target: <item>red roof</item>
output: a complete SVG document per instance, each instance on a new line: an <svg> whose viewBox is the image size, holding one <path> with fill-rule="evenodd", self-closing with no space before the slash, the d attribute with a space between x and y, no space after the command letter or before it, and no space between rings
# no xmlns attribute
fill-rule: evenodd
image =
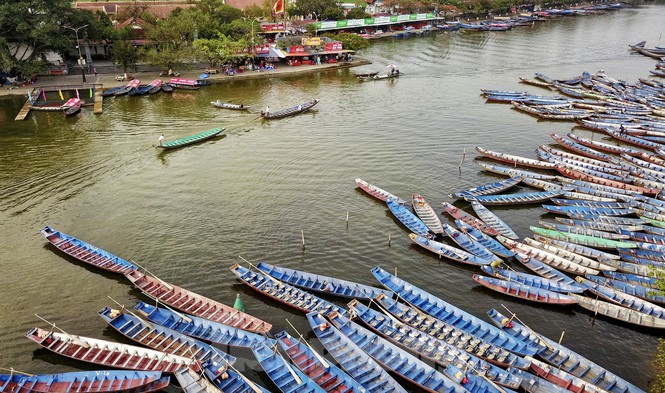
<svg viewBox="0 0 665 393"><path fill-rule="evenodd" d="M250 6L255 5L259 7L263 7L263 1L261 0L225 0L225 4L238 9L243 10L250 7ZM274 4L274 1L271 0L271 4Z"/></svg>

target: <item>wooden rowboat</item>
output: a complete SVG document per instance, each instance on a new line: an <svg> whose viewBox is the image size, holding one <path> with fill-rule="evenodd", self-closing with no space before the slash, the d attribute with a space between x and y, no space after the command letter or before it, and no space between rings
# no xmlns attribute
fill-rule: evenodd
<svg viewBox="0 0 665 393"><path fill-rule="evenodd" d="M287 393L295 391L302 393L327 393L323 389L303 373L289 365L283 357L276 351L263 344L251 349L259 363L266 373L275 384L283 393Z"/></svg>
<svg viewBox="0 0 665 393"><path fill-rule="evenodd" d="M584 173L557 165L555 169L563 175L570 178L608 186L650 195L656 195L658 191L644 187L606 179L595 176L584 174Z"/></svg>
<svg viewBox="0 0 665 393"><path fill-rule="evenodd" d="M572 294L570 296L577 298L579 305L595 314L603 315L608 317L639 326L660 329L665 329L665 319L657 318L637 311L604 301L593 299L578 295Z"/></svg>
<svg viewBox="0 0 665 393"><path fill-rule="evenodd" d="M507 247L511 248L513 251L522 253L529 257L532 257L556 269L562 270L574 274L598 274L599 270L580 265L565 258L560 257L554 254L536 247L500 236L496 238Z"/></svg>
<svg viewBox="0 0 665 393"><path fill-rule="evenodd" d="M270 331L272 325L255 317L237 310L231 307L193 292L175 285L167 283L161 279L136 271L131 271L125 275L136 287L149 296L156 299L165 304L190 314L234 327L258 333L266 333Z"/></svg>
<svg viewBox="0 0 665 393"><path fill-rule="evenodd" d="M518 169L513 167L507 167L499 165L492 165L480 162L476 163L483 169L490 172L506 176L512 177L516 177L531 178L543 180L552 180L556 179L556 176L543 174L527 170Z"/></svg>
<svg viewBox="0 0 665 393"><path fill-rule="evenodd" d="M490 277L474 274L473 277L474 281L490 289L504 294L522 299L541 303L563 305L575 304L576 300L559 292L555 292L512 281L508 281Z"/></svg>
<svg viewBox="0 0 665 393"><path fill-rule="evenodd" d="M464 197L465 201L474 201L482 203L484 205L517 205L524 204L541 203L555 197L560 196L564 193L562 190L549 190L551 191L508 194L488 195Z"/></svg>
<svg viewBox="0 0 665 393"><path fill-rule="evenodd" d="M195 372L188 368L184 368L175 372L175 376L182 390L186 393L223 393L214 385L203 375Z"/></svg>
<svg viewBox="0 0 665 393"><path fill-rule="evenodd" d="M567 136L574 141L594 149L603 151L608 153L619 154L623 153L628 154L632 156L636 155L640 155L642 152L638 150L631 148L623 146L615 145L598 141L594 141L590 139L572 133L568 133Z"/></svg>
<svg viewBox="0 0 665 393"><path fill-rule="evenodd" d="M125 369L168 372L173 373L183 367L188 367L200 372L200 367L196 360L149 349L86 337L54 332L35 327L26 332L26 337L41 346L57 354L78 360L108 367Z"/></svg>
<svg viewBox="0 0 665 393"><path fill-rule="evenodd" d="M277 280L260 272L255 272L236 264L229 268L239 279L256 291L265 295L279 302L306 313L313 312L318 312L325 313L335 311L345 313L346 311L340 307L334 304L293 286Z"/></svg>
<svg viewBox="0 0 665 393"><path fill-rule="evenodd" d="M526 237L523 241L526 245L537 248L585 267L597 270L612 271L616 269L600 261L595 260L567 249L561 247L548 241L541 241Z"/></svg>
<svg viewBox="0 0 665 393"><path fill-rule="evenodd" d="M449 195L450 198L462 198L478 196L483 195L487 195L499 193L515 186L522 181L523 177L516 176L500 181L486 184L461 191Z"/></svg>
<svg viewBox="0 0 665 393"><path fill-rule="evenodd" d="M316 105L319 101L319 99L314 99L314 100L298 105L288 108L274 112L269 112L267 113L261 112L261 118L268 120L275 119L279 119L287 117L296 115L307 111Z"/></svg>
<svg viewBox="0 0 665 393"><path fill-rule="evenodd" d="M244 104L234 104L223 102L219 99L211 102L212 105L218 108L228 109L233 110L245 111L249 110L249 106L245 106Z"/></svg>
<svg viewBox="0 0 665 393"><path fill-rule="evenodd" d="M135 265L110 253L72 236L60 232L48 226L46 226L39 231L50 243L63 252L78 260L91 265L111 272L124 274L129 271L139 269Z"/></svg>
<svg viewBox="0 0 665 393"><path fill-rule="evenodd" d="M358 178L354 180L358 186L364 191L370 195L384 202L385 202L389 199L392 199L398 203L402 205L406 203L406 201L396 196L361 179Z"/></svg>
<svg viewBox="0 0 665 393"><path fill-rule="evenodd" d="M402 377L428 392L453 393L463 393L468 391L456 384L427 364L393 344L351 321L347 318L337 313L331 313L326 316L331 324L367 353L378 363L388 370Z"/></svg>
<svg viewBox="0 0 665 393"><path fill-rule="evenodd" d="M415 212L418 216L425 224L434 234L439 234L443 233L442 225L440 220L436 213L429 203L419 194L412 194L412 204Z"/></svg>
<svg viewBox="0 0 665 393"><path fill-rule="evenodd" d="M595 296L611 303L613 303L657 318L665 319L665 308L662 307L645 300L629 294L616 290L611 287L605 285L601 285L585 278L579 276L575 278L585 289Z"/></svg>
<svg viewBox="0 0 665 393"><path fill-rule="evenodd" d="M167 308L156 307L140 301L134 308L142 316L149 321L163 326L194 338L208 342L235 347L250 348L255 345L268 341L267 345L271 346L275 344L273 340L262 335L254 333L191 315L180 313Z"/></svg>
<svg viewBox="0 0 665 393"><path fill-rule="evenodd" d="M449 344L444 341L412 327L404 325L379 312L373 310L353 299L348 305L350 313L363 322L374 333L384 337L387 341L445 368L452 367L459 369L470 370L467 376L474 386L471 391L477 391L482 388L486 392L500 392L491 384L496 384L515 389L519 388L521 380L494 365L475 357L469 357L467 353ZM486 377L489 381L482 378Z"/></svg>
<svg viewBox="0 0 665 393"><path fill-rule="evenodd" d="M633 242L621 241L607 239L591 236L582 235L573 233L563 232L532 226L530 226L530 230L538 235L557 240L561 240L596 248L608 249L625 248L637 248L637 244Z"/></svg>
<svg viewBox="0 0 665 393"><path fill-rule="evenodd" d="M385 370L362 349L328 322L321 314L315 313L309 313L307 318L312 330L326 349L337 361L346 372L357 381L370 393L406 393L406 390Z"/></svg>
<svg viewBox="0 0 665 393"><path fill-rule="evenodd" d="M434 235L429 230L426 224L404 206L389 198L386 202L387 205L392 214L406 227L411 231L421 236L429 238L434 238Z"/></svg>
<svg viewBox="0 0 665 393"><path fill-rule="evenodd" d="M96 371L73 372L54 374L25 375L20 373L0 374L0 392L7 393L106 393L112 392L131 393L145 393L165 389L170 383L170 377L162 377L162 373L158 371L150 371L100 370Z"/></svg>
<svg viewBox="0 0 665 393"><path fill-rule="evenodd" d="M480 230L484 233L488 235L493 236L499 235L499 232L480 219L446 202L442 202L443 206L446 212L454 218L463 221L463 222Z"/></svg>
<svg viewBox="0 0 665 393"><path fill-rule="evenodd" d="M558 283L562 285L573 286L577 286L577 282L556 268L552 267L536 258L516 251L515 259L527 268L544 278Z"/></svg>
<svg viewBox="0 0 665 393"><path fill-rule="evenodd" d="M539 276L507 269L496 268L489 266L481 266L482 271L490 275L505 281L527 285L536 288L554 292L565 293L582 293L585 289L577 285L567 284L560 281L550 279Z"/></svg>
<svg viewBox="0 0 665 393"><path fill-rule="evenodd" d="M526 357L531 363L530 370L538 376L546 380L575 393L607 393L607 391L585 381L566 372L565 371L530 357Z"/></svg>
<svg viewBox="0 0 665 393"><path fill-rule="evenodd" d="M626 381L610 371L589 360L566 347L524 326L513 319L500 313L495 309L490 309L487 313L491 321L504 332L526 344L538 347L538 357L546 362L600 388L613 393L646 393L642 390ZM570 296L583 299L588 299L572 293Z"/></svg>
<svg viewBox="0 0 665 393"><path fill-rule="evenodd" d="M439 339L444 341L452 346L465 350L469 354L487 361L502 368L523 369L528 369L529 365L522 357L514 354L502 346L506 342L498 337L476 335L431 316L407 304L400 303L389 297L380 295L375 300L385 312L390 313L401 322Z"/></svg>
<svg viewBox="0 0 665 393"><path fill-rule="evenodd" d="M543 169L554 169L555 165L551 163L534 159L527 158L503 153L496 152L479 147L476 147L476 150L481 154L489 158L499 161L515 165L527 166L528 167Z"/></svg>
<svg viewBox="0 0 665 393"><path fill-rule="evenodd" d="M456 218L455 223L461 232L465 234L474 241L484 246L494 254L498 256L508 258L514 256L514 253L512 252L495 239L487 235L480 230L472 226L467 224L461 220L457 219Z"/></svg>
<svg viewBox="0 0 665 393"><path fill-rule="evenodd" d="M280 267L263 262L259 262L256 266L257 269L270 276L280 281L311 291L348 298L365 299L372 299L380 294L391 295L390 291L385 290L367 285L339 279L333 277L318 275L298 270Z"/></svg>
<svg viewBox="0 0 665 393"><path fill-rule="evenodd" d="M577 234L596 237L614 240L627 240L631 238L627 234L621 233L608 232L599 230L592 229L585 227L573 225L567 225L560 223L556 222L552 222L540 220L539 223L543 228L550 229L562 232Z"/></svg>
<svg viewBox="0 0 665 393"><path fill-rule="evenodd" d="M440 256L462 263L478 266L490 264L494 260L485 259L465 251L434 240L423 237L412 233L409 236L412 241L416 244Z"/></svg>
<svg viewBox="0 0 665 393"><path fill-rule="evenodd" d="M178 356L196 358L202 365L212 361L217 364L228 365L235 363L235 358L208 344L163 326L151 324L133 315L106 306L97 313L112 327L122 335L144 346Z"/></svg>
<svg viewBox="0 0 665 393"><path fill-rule="evenodd" d="M190 145L211 139L223 132L226 128L221 127L199 133L182 138L171 141L165 142L157 146L158 147L164 149L174 149Z"/></svg>
<svg viewBox="0 0 665 393"><path fill-rule="evenodd" d="M633 208L627 208L623 209L615 208L589 207L583 206L561 205L551 205L543 204L542 207L549 212L557 214L564 214L569 216L574 215L587 215L596 216L600 215L613 216L623 216L632 215L638 212Z"/></svg>
<svg viewBox="0 0 665 393"><path fill-rule="evenodd" d="M502 260L484 246L463 232L445 223L443 227L444 228L445 234L461 247L470 253L476 256L491 262L502 262Z"/></svg>
<svg viewBox="0 0 665 393"><path fill-rule="evenodd" d="M661 280L653 277L627 273L613 272L605 272L604 270L603 275L609 278L614 280L623 281L636 286L642 286L651 289L658 289L662 285Z"/></svg>
<svg viewBox="0 0 665 393"><path fill-rule="evenodd" d="M626 282L613 280L608 278L590 275L586 275L585 277L590 280L604 286L608 286L627 294L643 299L647 301L661 304L665 304L665 296L646 287L633 285Z"/></svg>
<svg viewBox="0 0 665 393"><path fill-rule="evenodd" d="M488 323L466 312L391 274L377 266L370 270L377 280L387 288L394 292L405 301L414 305L424 312L436 318L475 335L480 336L517 354L524 355L531 355L536 353L535 348L514 339Z"/></svg>
<svg viewBox="0 0 665 393"><path fill-rule="evenodd" d="M561 145L568 149L585 156L599 160L609 162L615 161L616 157L610 155L596 150L559 135L555 133L551 133L550 136Z"/></svg>
<svg viewBox="0 0 665 393"><path fill-rule="evenodd" d="M508 225L495 214L485 207L479 202L473 200L471 203L473 209L482 221L491 227L500 234L508 238L513 239L518 239L519 237Z"/></svg>
<svg viewBox="0 0 665 393"><path fill-rule="evenodd" d="M276 340L297 368L328 393L344 392L349 393L366 393L365 388L339 368L327 361L308 344L303 343L299 340L289 335L285 330L275 335Z"/></svg>

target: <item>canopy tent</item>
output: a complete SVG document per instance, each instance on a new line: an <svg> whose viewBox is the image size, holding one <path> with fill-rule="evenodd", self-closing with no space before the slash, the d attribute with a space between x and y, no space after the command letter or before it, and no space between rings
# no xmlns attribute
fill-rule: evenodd
<svg viewBox="0 0 665 393"><path fill-rule="evenodd" d="M268 53L261 53L257 54L257 57L280 58L285 58L286 56L283 51L277 48L271 47L270 47Z"/></svg>

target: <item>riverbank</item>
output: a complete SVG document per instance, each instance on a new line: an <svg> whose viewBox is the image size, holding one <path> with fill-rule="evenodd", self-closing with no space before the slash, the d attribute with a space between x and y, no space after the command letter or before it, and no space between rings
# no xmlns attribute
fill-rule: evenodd
<svg viewBox="0 0 665 393"><path fill-rule="evenodd" d="M272 78L290 75L303 74L308 74L355 67L372 64L369 60L354 56L353 60L330 64L289 66L285 64L276 64L274 70L261 70L244 72L232 76L221 74L212 74L206 79L216 83L222 83L237 80ZM18 95L27 96L28 92L37 87L82 84L82 77L78 68L71 68L71 73L67 75L47 76L40 76L35 83L21 87L3 87L0 91L0 96ZM86 74L87 83L102 84L105 89L125 85L127 81L119 81L115 78L123 73L101 73L97 75ZM130 73L133 77L139 79L145 84L149 83L153 80L159 78L167 82L170 77L162 76L153 71L146 72ZM197 79L205 70L190 70L180 72L179 78Z"/></svg>

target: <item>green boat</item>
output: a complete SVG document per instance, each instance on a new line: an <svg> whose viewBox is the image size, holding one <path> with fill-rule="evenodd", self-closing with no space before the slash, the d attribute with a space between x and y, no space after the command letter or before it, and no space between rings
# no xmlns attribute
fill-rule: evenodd
<svg viewBox="0 0 665 393"><path fill-rule="evenodd" d="M565 241L576 244L597 248L611 249L622 248L637 248L637 243L625 241L620 241L596 237L547 229L531 226L530 230L539 235L552 239Z"/></svg>
<svg viewBox="0 0 665 393"><path fill-rule="evenodd" d="M221 127L182 138L171 141L161 143L157 147L165 149L173 149L182 147L210 139L216 136L225 130L225 128Z"/></svg>

